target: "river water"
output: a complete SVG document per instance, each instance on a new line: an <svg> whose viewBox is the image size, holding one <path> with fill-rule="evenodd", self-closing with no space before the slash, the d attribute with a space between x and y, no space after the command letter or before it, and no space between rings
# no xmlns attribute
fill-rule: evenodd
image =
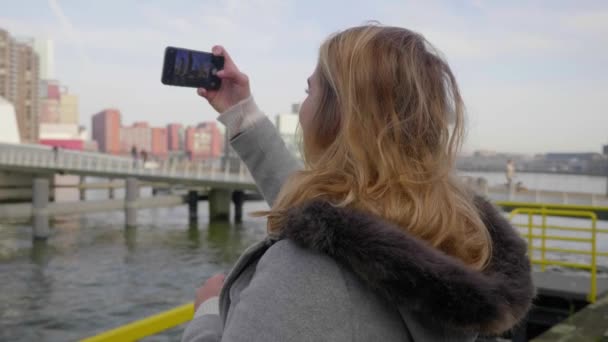
<svg viewBox="0 0 608 342"><path fill-rule="evenodd" d="M0 341L74 341L193 300L195 288L205 279L218 272L226 272L245 247L265 237L265 219L245 216L243 224L225 223L208 224L207 202L199 204L199 223L197 227L189 227L187 223L187 210L185 206L171 208L139 210L137 228L124 229L124 213L116 212L58 217L52 221L53 234L46 243L32 243L30 225L25 222L0 222ZM546 190L587 189L591 192L603 193L605 187L605 179L580 180L574 176L558 176ZM181 335L183 326L149 338L144 341L178 341ZM267 208L263 202L250 202L244 206L245 213ZM87 192L87 198L107 198L107 191L96 190ZM63 190L59 199L74 199L77 193ZM600 240L600 249L608 250L608 240ZM491 183L501 181L498 176L486 175ZM601 227L608 228L608 222L600 222ZM608 260L602 260L604 267L608 267ZM118 198L123 195L117 190ZM149 190L144 190L144 197Z"/></svg>
<svg viewBox="0 0 608 342"><path fill-rule="evenodd" d="M187 223L188 212L185 206L171 208L142 210L138 211L138 227L125 230L123 213L118 212L59 217L52 224L54 231L47 243L35 243L32 247L31 228L26 223L0 223L0 341L73 341L188 302L193 300L195 288L205 279L218 272L227 272L242 250L251 244L265 237L264 219L245 217L243 224L221 223L209 225L206 202L200 202L198 227L189 227ZM144 340L149 341L176 341L181 335L181 327ZM245 213L266 208L263 202L252 202L245 205Z"/></svg>

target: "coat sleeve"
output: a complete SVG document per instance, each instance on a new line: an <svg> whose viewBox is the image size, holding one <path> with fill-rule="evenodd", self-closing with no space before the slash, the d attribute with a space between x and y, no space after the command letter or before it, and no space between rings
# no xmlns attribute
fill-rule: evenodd
<svg viewBox="0 0 608 342"><path fill-rule="evenodd" d="M222 323L219 315L215 314L207 314L195 318L189 322L182 336L182 342L219 342L222 337Z"/></svg>
<svg viewBox="0 0 608 342"><path fill-rule="evenodd" d="M341 271L335 262L326 256L302 249L289 240L283 240L272 246L259 261L251 282L239 293L239 300L232 309L224 328L222 341L226 342L289 341L353 341L352 320L349 319L352 305Z"/></svg>
<svg viewBox="0 0 608 342"><path fill-rule="evenodd" d="M282 186L290 174L302 167L300 163L285 145L277 130L268 118L266 117L257 121L253 126L248 128L236 136L231 141L231 145L247 166L253 177L258 188L264 197L269 206L272 206L276 197Z"/></svg>

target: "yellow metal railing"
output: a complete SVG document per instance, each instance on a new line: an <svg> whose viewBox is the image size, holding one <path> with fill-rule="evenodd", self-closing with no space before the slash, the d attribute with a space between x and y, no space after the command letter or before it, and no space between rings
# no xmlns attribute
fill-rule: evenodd
<svg viewBox="0 0 608 342"><path fill-rule="evenodd" d="M532 208L539 209L544 208L548 209L571 210L582 210L596 212L604 212L608 213L608 206L585 205L583 204L570 204L558 203L532 202L510 201L492 201L497 205L502 206L506 206L516 208Z"/></svg>
<svg viewBox="0 0 608 342"><path fill-rule="evenodd" d="M527 239L529 256L532 263L541 265L541 271L545 271L546 266L549 265L579 269L588 270L590 273L590 289L586 299L592 303L596 301L597 291L597 256L608 256L608 253L598 253L597 248L597 233L608 233L608 229L597 229L597 216L594 212L577 210L548 209L544 208L517 208L510 212L509 219L511 220L518 215L528 215L527 224L514 224L516 227L527 228L526 233L520 232L522 236ZM587 228L583 227L572 227L552 225L547 224L547 218L555 216L585 218L590 219L591 223L591 227ZM590 259L589 263L555 260L547 258L546 252L590 255ZM579 249L552 247L547 247L547 241L561 241L583 243L589 244L589 248L585 249ZM588 237L576 237L560 235L556 235L556 233L547 234L547 230L556 230L580 232L588 233ZM541 217L541 224L539 225L534 223L534 219L537 215ZM536 258L534 251L537 250L540 252L540 259ZM540 247L534 244L540 239ZM540 229L540 234L534 230Z"/></svg>
<svg viewBox="0 0 608 342"><path fill-rule="evenodd" d="M163 312L122 326L95 336L83 339L81 342L129 342L136 341L145 337L153 335L177 326L192 320L194 313L194 306L192 302Z"/></svg>

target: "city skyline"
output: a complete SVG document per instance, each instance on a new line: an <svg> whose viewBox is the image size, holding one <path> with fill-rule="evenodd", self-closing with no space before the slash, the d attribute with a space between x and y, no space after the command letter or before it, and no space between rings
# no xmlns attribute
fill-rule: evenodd
<svg viewBox="0 0 608 342"><path fill-rule="evenodd" d="M490 4L480 1L416 3L390 1L352 6L352 10L340 16L328 15L340 10L344 2L298 4L291 1L216 1L178 6L161 6L157 4L131 4L114 1L87 5L76 1L37 1L39 11L28 11L25 4L14 4L0 13L0 25L16 36L46 37L55 40L55 75L80 97L81 122L89 126L90 117L104 108L116 107L123 113L125 121L132 122L146 118L154 126L168 121L186 123L215 120L217 114L191 89L162 86L159 81L163 49L167 44L208 51L214 43L223 43L243 70L249 74L255 99L269 116L287 112L290 104L304 99L305 81L315 65L318 46L327 35L339 29L376 19L385 24L404 26L420 32L442 51L455 72L468 108L468 137L464 152L482 149L529 154L556 151L599 151L608 141L605 95L608 91L608 72L602 61L608 60L608 5L599 1L574 4L561 2Z"/></svg>
<svg viewBox="0 0 608 342"><path fill-rule="evenodd" d="M211 158L217 158L222 154L223 148L224 134L217 122L213 121L200 122L194 125L185 125L169 122L161 126L153 126L147 121L136 121L128 125L123 122L121 112L116 109L105 109L95 114L91 120L91 140L95 142L99 152L117 155L132 155L136 153L145 153L149 156L159 159L176 158L187 158L191 160L203 160Z"/></svg>

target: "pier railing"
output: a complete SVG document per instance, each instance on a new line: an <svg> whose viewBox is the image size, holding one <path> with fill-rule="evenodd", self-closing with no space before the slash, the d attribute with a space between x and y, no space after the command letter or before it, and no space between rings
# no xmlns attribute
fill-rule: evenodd
<svg viewBox="0 0 608 342"><path fill-rule="evenodd" d="M152 179L157 178L200 180L223 180L239 182L252 183L252 179L243 163L239 163L238 170L227 167L221 168L221 158L193 161L164 160L160 161L150 160L144 163L141 159L137 159L100 153L79 151L63 149L55 150L47 146L19 144L12 144L0 143L0 166L19 170L30 169L42 172L52 170L76 174L94 175L111 177L129 176Z"/></svg>
<svg viewBox="0 0 608 342"><path fill-rule="evenodd" d="M194 307L193 303L188 303L146 318L125 325L118 328L107 331L98 335L81 340L81 342L127 342L136 341L145 337L150 336L169 329L175 327L192 320L194 313Z"/></svg>
<svg viewBox="0 0 608 342"><path fill-rule="evenodd" d="M597 240L598 234L608 234L608 229L597 229L597 216L594 212L585 211L539 208L518 208L511 211L509 217L512 221L517 215L527 215L527 223L513 223L516 227L525 229L519 233L527 240L529 257L532 263L540 265L541 273L545 271L547 266L554 266L578 269L589 271L590 275L590 285L587 300L591 303L596 302L597 292L597 257L608 257L608 253L597 251ZM548 217L573 217L590 220L590 227L556 225L548 223ZM546 245L551 241L558 241L582 244L588 248L583 249L556 247ZM589 262L578 261L576 262L564 259L569 255L589 255ZM566 231L585 234L574 236L561 233ZM540 217L540 224L534 221L536 217Z"/></svg>

